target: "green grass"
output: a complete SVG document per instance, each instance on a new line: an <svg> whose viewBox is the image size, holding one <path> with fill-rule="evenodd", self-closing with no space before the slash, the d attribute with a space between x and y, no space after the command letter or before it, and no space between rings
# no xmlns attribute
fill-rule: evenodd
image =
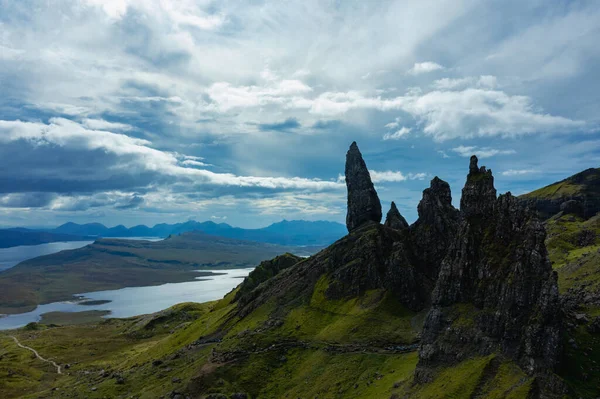
<svg viewBox="0 0 600 399"><path fill-rule="evenodd" d="M41 315L41 324L52 325L52 324L59 325L70 325L92 323L97 323L103 321L103 316L110 314L110 311L93 310L92 311L72 312L50 312Z"/></svg>
<svg viewBox="0 0 600 399"><path fill-rule="evenodd" d="M523 195L522 197L527 198L552 199L566 197L575 195L581 192L583 186L566 181L562 181L539 189L529 193Z"/></svg>

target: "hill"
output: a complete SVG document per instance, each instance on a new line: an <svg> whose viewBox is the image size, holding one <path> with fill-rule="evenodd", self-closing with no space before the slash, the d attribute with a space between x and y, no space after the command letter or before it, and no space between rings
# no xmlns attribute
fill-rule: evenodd
<svg viewBox="0 0 600 399"><path fill-rule="evenodd" d="M588 218L595 215L600 211L600 168L590 168L565 179L519 197L529 205L536 209L542 218L546 219L566 210L569 213L576 214L583 218Z"/></svg>
<svg viewBox="0 0 600 399"><path fill-rule="evenodd" d="M582 232L595 229L595 217L585 219L563 212L545 226L534 213L509 193L497 197L493 175L472 156L459 210L453 209L449 184L435 177L418 206L419 219L409 227L393 204L382 226L382 208L362 156L354 142L346 157L346 182L348 189L348 235L309 258L300 260L286 255L261 264L240 286L221 300L204 304L181 304L157 314L60 328L35 324L14 333L20 341L70 368L66 375L56 375L49 366L35 362L6 336L0 356L0 369L14 371L0 382L0 390L8 397L77 397L202 398L206 399L279 398L596 398L600 393L599 381L600 366L600 308L594 304L596 288L588 282L595 277L590 272L561 277L561 270L580 257L579 249L596 245L596 235ZM578 285L587 299L570 291Z"/></svg>
<svg viewBox="0 0 600 399"><path fill-rule="evenodd" d="M214 236L198 232L189 232L157 242L110 239L101 239L85 247L30 259L0 274L0 313L20 313L31 310L38 304L67 300L77 293L121 288L129 286L144 286L175 282L190 281L199 275L194 270L205 268L215 269L253 267L261 261L288 252L293 252L302 255L308 255L317 249L309 247L300 248L238 240Z"/></svg>
<svg viewBox="0 0 600 399"><path fill-rule="evenodd" d="M55 232L49 232L24 229L4 229L0 230L0 248L5 248L23 245L35 245L54 242L75 241L80 241L89 240L92 238L80 235Z"/></svg>

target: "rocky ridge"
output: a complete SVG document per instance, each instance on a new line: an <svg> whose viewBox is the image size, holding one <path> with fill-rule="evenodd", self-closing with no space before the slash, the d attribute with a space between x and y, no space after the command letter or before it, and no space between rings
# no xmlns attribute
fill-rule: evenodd
<svg viewBox="0 0 600 399"><path fill-rule="evenodd" d="M409 227L393 203L384 226L380 224L379 201L358 147L353 143L348 153L346 165L348 192L348 235L320 253L287 269L258 287L251 293L252 297L239 311L242 317L268 301L276 298L279 309L289 307L291 303L309 295L322 276L328 276L325 298L332 300L357 297L372 289L384 289L392 293L407 308L416 311L432 306L424 325L416 381L424 383L434 378L437 367L451 366L463 359L497 353L515 360L529 375L546 374L555 369L559 359L561 323L556 275L552 270L544 243L545 229L535 214L509 193L497 197L492 171L480 166L476 157L471 157L468 177L462 192L460 212L453 208L449 184L435 176L418 206L419 219Z"/></svg>

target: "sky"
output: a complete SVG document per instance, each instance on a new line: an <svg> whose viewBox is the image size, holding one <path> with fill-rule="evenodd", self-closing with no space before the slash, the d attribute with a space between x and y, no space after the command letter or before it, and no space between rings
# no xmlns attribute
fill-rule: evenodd
<svg viewBox="0 0 600 399"><path fill-rule="evenodd" d="M352 141L358 142L386 212L392 199L409 222L417 219L416 206L434 175L449 182L457 207L472 153L494 172L497 191L520 195L600 164L600 8L598 1L547 0L262 1L156 0L0 0L0 226L53 226L68 221L131 225L211 220L248 228L260 227L285 219L345 221L346 191L343 177L345 154Z"/></svg>

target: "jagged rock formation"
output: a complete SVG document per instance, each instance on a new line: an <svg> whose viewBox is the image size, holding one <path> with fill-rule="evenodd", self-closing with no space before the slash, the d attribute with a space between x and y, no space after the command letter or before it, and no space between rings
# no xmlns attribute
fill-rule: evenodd
<svg viewBox="0 0 600 399"><path fill-rule="evenodd" d="M545 220L560 212L564 214L574 214L585 219L592 217L600 211L600 168L590 168L561 181L531 192L520 197L528 206L536 210L541 218Z"/></svg>
<svg viewBox="0 0 600 399"><path fill-rule="evenodd" d="M435 282L437 278L441 261L445 257L448 247L458 228L458 210L453 207L450 187L448 183L436 177L430 182L430 187L424 190L422 199L418 205L418 219L411 228L414 251L421 269L431 281Z"/></svg>
<svg viewBox="0 0 600 399"><path fill-rule="evenodd" d="M373 222L380 223L382 216L381 204L373 185L370 175L356 142L352 142L346 156L345 177L348 192L346 224L349 232L368 222Z"/></svg>
<svg viewBox="0 0 600 399"><path fill-rule="evenodd" d="M432 378L437 366L448 366L468 357L501 353L515 360L529 374L543 373L554 369L557 364L560 351L560 338L561 322L556 274L552 270L544 243L545 229L536 216L509 193L496 198L491 171L477 167L477 158L473 157L461 200L460 225L443 261L432 297L432 308L424 322L418 367L415 376L417 382L426 382Z"/></svg>
<svg viewBox="0 0 600 399"><path fill-rule="evenodd" d="M421 310L429 300L431 285L425 282L422 274L414 267L407 232L394 230L378 224L371 223L365 225L319 253L283 271L251 292L247 304L241 310L241 316L245 315L270 300L276 300L279 308L284 308L290 304L310 296L318 280L323 276L329 276L330 283L325 292L326 299L335 300L360 296L369 290L382 288L387 289L397 297L400 303L413 310Z"/></svg>
<svg viewBox="0 0 600 399"><path fill-rule="evenodd" d="M486 170L485 166L478 168L478 161L477 157L473 155L470 160L469 172L466 183L462 191L460 210L463 217L469 217L477 215L484 217L492 212L496 197L496 190L494 187L494 179L491 170Z"/></svg>
<svg viewBox="0 0 600 399"><path fill-rule="evenodd" d="M406 230L409 226L405 219L400 213L395 204L392 200L390 210L388 211L384 225L387 227L392 228L398 230Z"/></svg>

